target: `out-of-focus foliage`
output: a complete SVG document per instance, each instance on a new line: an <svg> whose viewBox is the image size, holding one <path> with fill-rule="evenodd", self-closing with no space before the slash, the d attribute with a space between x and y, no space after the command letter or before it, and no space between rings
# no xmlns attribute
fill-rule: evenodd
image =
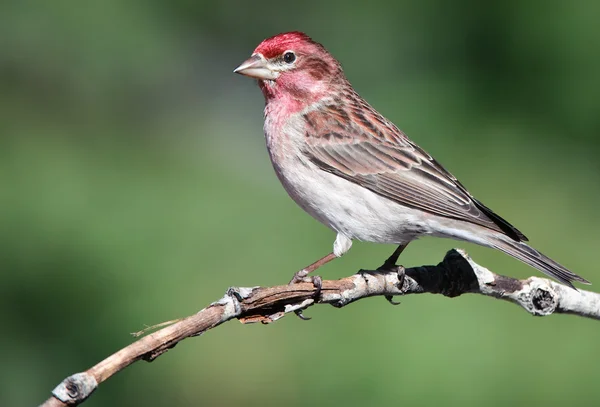
<svg viewBox="0 0 600 407"><path fill-rule="evenodd" d="M596 254L599 241L600 154L600 2L510 1L492 3L473 1L288 2L116 1L87 2L6 0L0 4L0 291L0 406L36 405L67 375L87 368L133 340L128 333L152 324L192 313L219 297L229 285L284 284L294 271L329 251L335 235L298 209L281 188L270 167L262 135L262 96L252 81L231 73L262 39L282 31L303 30L327 46L341 62L358 91L458 176L481 200L525 231L534 245L595 283L600 283ZM467 296L453 300L426 296L406 298L400 307L390 307L381 299L366 300L343 310L316 306L311 323L289 317L271 326L242 326L232 322L202 337L188 340L150 365L138 363L102 385L85 406L229 406L458 405L597 405L600 399L597 375L600 356L597 323L565 315L539 319L500 301ZM432 239L412 244L401 258L405 266L437 262L453 245L467 248L477 261L496 271L522 278L537 272L501 254L462 243ZM330 279L380 264L393 247L357 243L348 255L321 270Z"/></svg>

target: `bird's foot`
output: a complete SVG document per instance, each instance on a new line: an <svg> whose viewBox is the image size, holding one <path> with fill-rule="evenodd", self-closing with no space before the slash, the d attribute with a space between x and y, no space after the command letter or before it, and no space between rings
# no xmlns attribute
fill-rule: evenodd
<svg viewBox="0 0 600 407"><path fill-rule="evenodd" d="M307 276L311 272L303 269L294 274L288 285L291 285L305 282L312 283L315 288L316 288L315 297L319 297L322 287L322 278L319 276Z"/></svg>
<svg viewBox="0 0 600 407"><path fill-rule="evenodd" d="M304 282L309 282L313 284L315 291L313 295L315 303L319 301L320 296L322 289L322 278L319 276L314 276L308 277L308 272L303 269L296 273L292 279L288 284L291 285ZM312 319L312 318L304 316L302 308L293 312L300 318L305 321Z"/></svg>
<svg viewBox="0 0 600 407"><path fill-rule="evenodd" d="M405 279L405 268L401 265L397 266L395 265L391 266L384 263L377 271L396 271L398 275L398 280L397 287L402 289ZM391 305L398 305L402 302L397 302L393 300L394 295L386 295L385 298Z"/></svg>
<svg viewBox="0 0 600 407"><path fill-rule="evenodd" d="M396 264L401 254L406 248L408 244L409 243L403 243L405 244L400 244L395 250L385 261L382 266L381 266L376 270L381 271L390 271L394 270L395 267L399 267Z"/></svg>
<svg viewBox="0 0 600 407"><path fill-rule="evenodd" d="M302 269L300 270L294 274L288 285L291 285L304 282L312 282L312 281L309 277L308 279L308 274L311 272L306 269Z"/></svg>
<svg viewBox="0 0 600 407"><path fill-rule="evenodd" d="M395 271L398 273L398 287L402 287L404 282L404 267L393 265L385 264L374 270L366 270L362 269L357 273L364 279L367 284L369 283L369 276L384 274ZM393 301L393 295L385 295L384 297L390 304L394 305L398 305L401 303Z"/></svg>

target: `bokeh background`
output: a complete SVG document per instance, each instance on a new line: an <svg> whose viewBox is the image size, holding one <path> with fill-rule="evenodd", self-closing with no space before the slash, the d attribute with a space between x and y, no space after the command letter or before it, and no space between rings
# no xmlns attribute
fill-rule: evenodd
<svg viewBox="0 0 600 407"><path fill-rule="evenodd" d="M297 208L280 186L269 163L262 133L263 97L253 81L231 73L262 39L282 31L303 30L322 43L341 61L356 90L461 179L478 198L522 229L537 248L599 285L598 266L600 183L600 3L545 1L370 1L361 5L344 2L123 1L81 2L4 0L0 5L0 406L37 405L66 376L85 369L134 340L129 334L147 325L191 314L222 295L227 286L273 285L287 282L293 272L329 251L335 235ZM446 405L451 406L598 405L599 330L597 322L569 316L534 318L510 304L474 296L449 299L429 295L408 297L396 308L379 299L369 299L341 310L323 306L309 309L310 323L289 317L269 326L229 323L203 336L187 340L151 364L139 362L102 384L85 406L280 406ZM476 261L498 272L522 278L539 273L498 252L448 240L426 239L410 246L401 259L406 266L437 263L454 246L466 248ZM349 254L321 270L326 278L340 278L362 267L377 267L394 247L357 242Z"/></svg>

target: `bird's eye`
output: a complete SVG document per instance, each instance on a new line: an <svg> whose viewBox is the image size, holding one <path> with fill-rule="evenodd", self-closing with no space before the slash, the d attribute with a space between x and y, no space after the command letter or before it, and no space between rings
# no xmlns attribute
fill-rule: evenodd
<svg viewBox="0 0 600 407"><path fill-rule="evenodd" d="M296 58L296 56L293 51L288 51L284 53L283 58L283 59L285 63L290 64L294 62Z"/></svg>

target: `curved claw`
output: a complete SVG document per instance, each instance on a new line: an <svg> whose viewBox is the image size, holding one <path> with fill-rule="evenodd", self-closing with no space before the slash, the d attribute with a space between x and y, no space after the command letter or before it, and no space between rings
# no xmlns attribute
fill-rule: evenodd
<svg viewBox="0 0 600 407"><path fill-rule="evenodd" d="M391 295L386 295L385 298L390 304L395 306L396 305L400 305L401 303L402 302L397 302L393 300L393 296Z"/></svg>
<svg viewBox="0 0 600 407"><path fill-rule="evenodd" d="M322 289L322 278L319 276L315 276L311 278L311 280L316 290L313 296L315 302L318 302ZM313 318L304 316L302 308L298 310L295 310L294 313L301 319L305 321L311 320Z"/></svg>
<svg viewBox="0 0 600 407"><path fill-rule="evenodd" d="M304 310L297 310L293 312L302 320L305 321L311 320L313 318L304 316L303 311Z"/></svg>

